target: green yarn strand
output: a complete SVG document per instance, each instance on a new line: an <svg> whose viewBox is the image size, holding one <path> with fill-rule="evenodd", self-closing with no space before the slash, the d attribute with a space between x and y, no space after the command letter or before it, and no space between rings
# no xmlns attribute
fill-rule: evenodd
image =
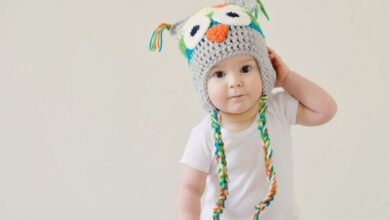
<svg viewBox="0 0 390 220"><path fill-rule="evenodd" d="M257 4L260 8L262 12L267 19L268 21L269 19L269 17L267 12L266 11L264 6L260 0L257 0ZM255 16L257 19L257 14L258 12L255 12L256 16ZM257 11L257 9L255 10Z"/></svg>

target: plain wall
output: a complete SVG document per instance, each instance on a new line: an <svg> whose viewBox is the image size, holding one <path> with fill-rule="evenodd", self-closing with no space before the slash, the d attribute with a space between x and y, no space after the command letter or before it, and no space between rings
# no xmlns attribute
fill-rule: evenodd
<svg viewBox="0 0 390 220"><path fill-rule="evenodd" d="M151 32L162 22L173 23L203 7L222 2L202 0L130 1L113 0L109 1L63 0L8 1L0 0L0 220L75 220L174 219L177 181L180 166L179 161L190 131L206 114L198 101L184 57L180 54L176 40L165 31L162 54L147 51ZM317 127L293 126L295 186L300 209L300 220L367 220L390 220L390 191L388 187L390 180L390 144L388 130L390 105L389 101L390 2L386 0L367 1L359 0L297 1L263 0L271 19L268 23L262 16L260 22L269 43L292 69L320 85L332 95L339 105L337 115L327 124Z"/></svg>

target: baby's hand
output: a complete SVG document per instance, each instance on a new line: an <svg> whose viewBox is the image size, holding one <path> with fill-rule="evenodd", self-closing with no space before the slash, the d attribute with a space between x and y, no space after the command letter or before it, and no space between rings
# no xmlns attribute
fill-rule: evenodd
<svg viewBox="0 0 390 220"><path fill-rule="evenodd" d="M273 50L269 47L267 47L269 56L274 69L275 69L277 76L276 82L275 83L275 87L282 87L290 71L289 67L285 64L279 55Z"/></svg>

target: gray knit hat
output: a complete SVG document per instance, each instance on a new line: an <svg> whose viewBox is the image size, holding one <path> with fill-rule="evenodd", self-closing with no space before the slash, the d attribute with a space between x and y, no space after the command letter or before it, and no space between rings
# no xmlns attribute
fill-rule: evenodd
<svg viewBox="0 0 390 220"><path fill-rule="evenodd" d="M257 21L258 15L258 8L260 8L264 15L269 18L260 1L250 0L238 0L234 1L230 0L225 4L204 8L192 15L172 25L164 23L159 26L152 36L149 47L150 50L162 49L162 31L166 29L170 30L171 35L175 37L179 40L179 47L183 55L187 58L188 64L192 73L193 84L206 111L213 112L216 108L209 99L207 91L207 74L210 69L220 61L229 57L237 55L249 55L255 57L259 65L263 87L263 95L270 95L275 83L276 74L269 58L264 35Z"/></svg>

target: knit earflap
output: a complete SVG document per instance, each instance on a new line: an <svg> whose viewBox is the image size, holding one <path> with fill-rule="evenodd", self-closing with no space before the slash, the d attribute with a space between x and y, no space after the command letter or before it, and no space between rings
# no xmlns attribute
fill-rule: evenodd
<svg viewBox="0 0 390 220"><path fill-rule="evenodd" d="M267 207L269 206L274 199L276 192L277 186L276 181L275 172L272 161L272 151L268 134L268 130L266 124L266 113L268 108L266 104L266 100L267 100L269 96L263 95L259 104L259 112L257 120L258 130L261 136L264 155L265 167L266 175L268 178L269 188L268 193L265 198L258 203L255 207L256 212L253 217L253 220L259 220L260 213ZM221 128L218 119L218 113L219 112L215 111L210 114L211 120L211 125L213 129L213 133L215 148L215 159L218 165L217 171L219 178L219 187L220 187L218 199L214 208L213 220L219 220L225 206L225 202L227 198L228 194L228 186L229 180L227 167L227 163L225 153L224 144L222 140Z"/></svg>

